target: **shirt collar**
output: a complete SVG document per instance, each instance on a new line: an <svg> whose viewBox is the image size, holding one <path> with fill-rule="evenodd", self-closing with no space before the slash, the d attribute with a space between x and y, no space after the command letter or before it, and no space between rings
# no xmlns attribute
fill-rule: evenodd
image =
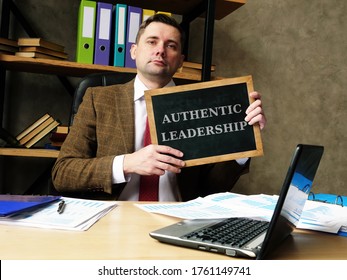
<svg viewBox="0 0 347 280"><path fill-rule="evenodd" d="M140 77L136 76L134 84L134 101L141 99L144 95L144 91L148 90L148 89L145 85L139 78ZM171 81L165 86L163 87L170 87L175 86L175 84L173 80L171 78Z"/></svg>

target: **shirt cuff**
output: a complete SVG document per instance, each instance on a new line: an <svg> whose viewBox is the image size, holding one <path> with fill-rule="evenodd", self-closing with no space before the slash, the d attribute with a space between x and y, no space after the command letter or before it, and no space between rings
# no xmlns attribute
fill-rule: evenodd
<svg viewBox="0 0 347 280"><path fill-rule="evenodd" d="M247 162L249 158L239 158L241 159L236 159L236 161L239 165L243 165Z"/></svg>
<svg viewBox="0 0 347 280"><path fill-rule="evenodd" d="M119 155L121 156L116 156L113 161L112 170L112 183L115 184L123 183L131 181L130 180L130 176L125 177L124 175L123 168L124 155Z"/></svg>

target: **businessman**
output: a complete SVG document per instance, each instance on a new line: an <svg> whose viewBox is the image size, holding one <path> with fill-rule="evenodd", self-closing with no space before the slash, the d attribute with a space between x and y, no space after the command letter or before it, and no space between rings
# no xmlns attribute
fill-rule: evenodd
<svg viewBox="0 0 347 280"><path fill-rule="evenodd" d="M135 79L125 84L102 87L89 88L86 92L68 136L65 141L52 171L53 184L58 191L71 193L78 192L95 195L105 194L110 198L120 200L133 200L185 201L217 192L230 191L241 175L249 171L249 159L244 159L184 168L183 152L164 145L151 145L144 146L147 113L144 98L144 90L175 86L172 77L183 64L184 56L181 51L184 43L184 34L179 24L172 18L162 14L156 14L148 19L141 25L135 43L130 50L132 58L136 61L137 73ZM258 122L261 129L265 126L266 120L262 107L259 93L252 91L251 96L257 100L248 107L246 119L250 126ZM154 179L150 186L158 184L154 199L146 197L147 190L142 182Z"/></svg>

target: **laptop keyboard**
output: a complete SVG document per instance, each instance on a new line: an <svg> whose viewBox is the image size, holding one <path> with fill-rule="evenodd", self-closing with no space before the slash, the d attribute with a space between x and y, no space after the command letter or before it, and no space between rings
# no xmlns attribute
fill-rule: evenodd
<svg viewBox="0 0 347 280"><path fill-rule="evenodd" d="M213 244L218 245L230 246L237 247L241 247L257 236L268 228L269 222L265 221L261 221L253 220L245 218L228 218L214 225L197 230L183 236L180 238L196 241L202 241Z"/></svg>

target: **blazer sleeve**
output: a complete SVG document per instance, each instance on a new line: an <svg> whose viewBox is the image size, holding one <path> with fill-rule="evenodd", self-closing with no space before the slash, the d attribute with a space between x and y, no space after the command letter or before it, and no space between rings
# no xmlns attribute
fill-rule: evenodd
<svg viewBox="0 0 347 280"><path fill-rule="evenodd" d="M62 146L57 160L52 169L52 181L55 188L61 192L101 192L112 193L112 168L113 160L116 155L124 154L130 152L133 146L132 144L126 146L124 143L133 141L133 134L124 131L133 131L133 122L128 121L128 127L124 127L121 123L117 109L117 101L114 92L107 93L107 89L89 88L86 92L76 115L72 126L67 137ZM124 108L128 108L127 112L133 112L133 98L128 98L129 102L124 104L124 100L120 100L122 103L122 114L127 115ZM119 187L125 187L121 183Z"/></svg>

